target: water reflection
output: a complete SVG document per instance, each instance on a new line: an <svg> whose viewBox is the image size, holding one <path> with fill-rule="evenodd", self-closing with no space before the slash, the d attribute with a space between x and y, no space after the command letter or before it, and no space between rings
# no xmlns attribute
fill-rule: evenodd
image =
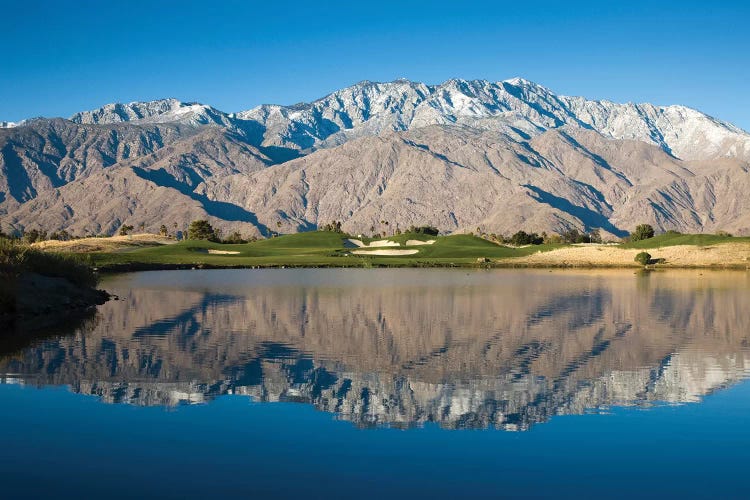
<svg viewBox="0 0 750 500"><path fill-rule="evenodd" d="M307 403L364 427L382 425L409 427L433 421L446 428L499 428L519 431L560 414L573 414L620 405L697 402L705 395L744 378L750 369L750 279L747 273L668 272L639 275L624 271L598 272L394 270L251 270L243 271L179 271L134 274L110 279L104 286L121 298L100 308L97 317L76 328L71 335L53 338L0 357L0 372L5 382L70 386L73 391L99 396L103 402L169 406L205 402L223 394L243 394L260 401L295 401Z"/></svg>

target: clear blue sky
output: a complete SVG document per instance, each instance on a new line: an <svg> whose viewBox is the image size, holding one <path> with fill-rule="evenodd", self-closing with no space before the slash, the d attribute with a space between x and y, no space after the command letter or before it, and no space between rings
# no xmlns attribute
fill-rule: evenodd
<svg viewBox="0 0 750 500"><path fill-rule="evenodd" d="M3 38L0 71L0 120L16 120L33 116L64 116L107 103L170 97L210 104L224 111L240 111L262 103L288 104L311 100L363 79L383 81L401 77L436 84L452 77L500 80L520 75L560 93L615 100L689 105L750 130L750 37L748 30L750 7L740 2L648 1L487 2L424 0L420 1L270 2L236 1L72 1L0 0L0 32Z"/></svg>

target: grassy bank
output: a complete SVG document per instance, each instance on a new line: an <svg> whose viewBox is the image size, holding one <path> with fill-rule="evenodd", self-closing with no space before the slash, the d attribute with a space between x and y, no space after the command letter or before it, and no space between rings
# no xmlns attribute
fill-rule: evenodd
<svg viewBox="0 0 750 500"><path fill-rule="evenodd" d="M91 260L83 256L72 253L66 253L46 252L8 239L0 238L0 270L6 273L14 274L20 274L24 272L33 273L45 276L63 278L75 285L85 287L96 287L97 278L91 267Z"/></svg>
<svg viewBox="0 0 750 500"><path fill-rule="evenodd" d="M45 252L14 241L0 238L0 297L0 316L7 316L18 312L20 303L23 309L28 304L33 304L38 296L39 307L43 307L44 300L54 300L50 291L51 287L56 289L62 303L70 303L70 297L61 295L74 295L76 290L88 291L93 290L97 283L97 276L93 270L89 259L79 255ZM35 282L28 277L37 277Z"/></svg>

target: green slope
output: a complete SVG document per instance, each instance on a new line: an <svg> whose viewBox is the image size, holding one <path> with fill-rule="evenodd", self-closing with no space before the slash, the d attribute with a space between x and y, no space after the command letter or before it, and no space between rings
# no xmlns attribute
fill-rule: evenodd
<svg viewBox="0 0 750 500"><path fill-rule="evenodd" d="M333 232L315 231L288 235L245 244L222 244L205 241L185 241L170 245L134 249L122 252L96 253L91 255L94 264L100 267L134 264L155 265L197 265L220 266L337 266L350 267L373 266L463 265L476 263L478 258L501 258L527 255L531 253L559 247L547 246L537 246L518 249L507 248L473 236L463 235L432 237L410 234L394 237L403 244L409 239L436 240L434 244L414 247L419 253L408 256L375 256L353 255L350 248L344 248L344 240L348 236ZM209 250L238 253L225 255L209 254Z"/></svg>

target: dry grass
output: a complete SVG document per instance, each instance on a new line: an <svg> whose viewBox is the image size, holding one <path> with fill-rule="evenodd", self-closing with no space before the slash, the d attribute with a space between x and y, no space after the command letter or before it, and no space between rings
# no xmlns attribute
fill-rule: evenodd
<svg viewBox="0 0 750 500"><path fill-rule="evenodd" d="M496 262L545 267L642 267L633 260L642 249L629 249L607 245L583 245L532 254L527 256L500 260ZM685 245L647 249L653 259L663 259L658 267L731 267L735 268L750 267L750 243L725 243L707 246Z"/></svg>
<svg viewBox="0 0 750 500"><path fill-rule="evenodd" d="M91 237L68 241L57 241L53 240L40 242L33 244L32 247L40 250L54 252L88 253L95 252L111 252L123 249L173 244L177 241L163 236L152 234L136 234L125 236L115 236L104 238Z"/></svg>

